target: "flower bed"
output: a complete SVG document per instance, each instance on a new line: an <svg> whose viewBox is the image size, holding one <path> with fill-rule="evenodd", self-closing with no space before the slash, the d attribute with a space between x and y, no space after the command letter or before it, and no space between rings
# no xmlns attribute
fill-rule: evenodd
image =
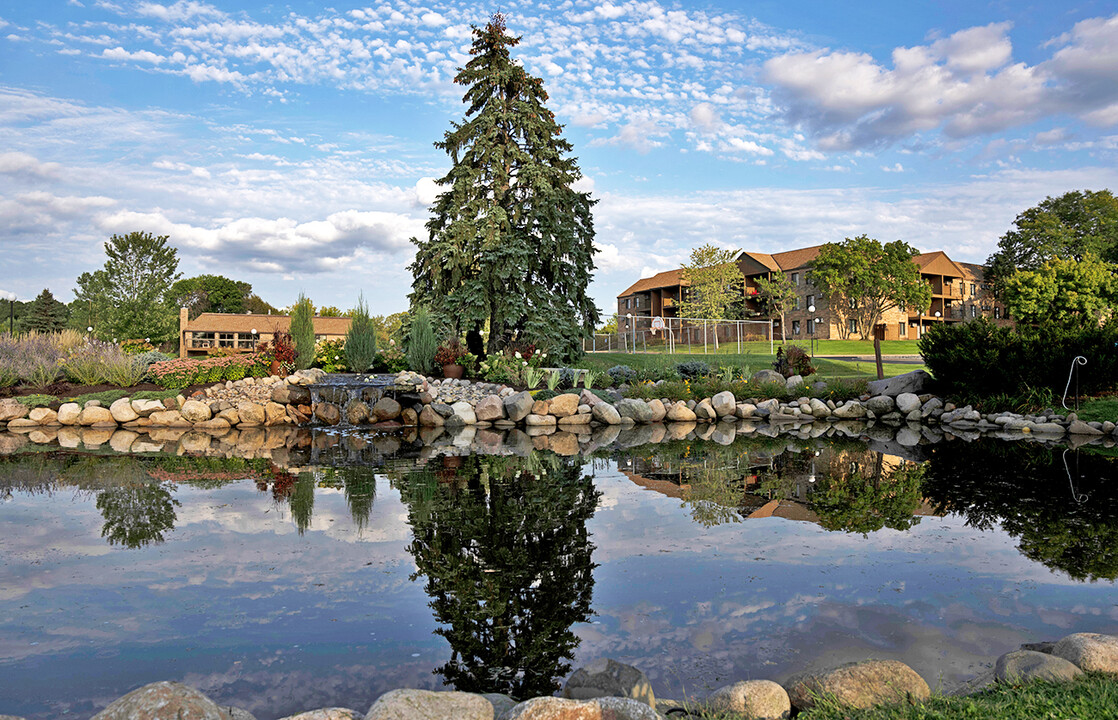
<svg viewBox="0 0 1118 720"><path fill-rule="evenodd" d="M267 375L267 364L271 361L264 354L252 354L200 359L180 359L154 363L149 370L155 383L165 388L180 388L200 384L240 380L247 376L262 377Z"/></svg>

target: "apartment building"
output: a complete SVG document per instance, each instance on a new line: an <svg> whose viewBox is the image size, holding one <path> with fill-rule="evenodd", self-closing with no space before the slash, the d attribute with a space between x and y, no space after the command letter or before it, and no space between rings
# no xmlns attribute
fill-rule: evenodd
<svg viewBox="0 0 1118 720"><path fill-rule="evenodd" d="M180 308L179 325L179 358L206 356L217 348L225 348L243 352L252 352L259 343L270 342L278 331L290 332L291 316L250 314L203 313L191 321L187 308ZM345 337L351 322L349 317L323 317L315 316L313 320L316 341L341 339Z"/></svg>

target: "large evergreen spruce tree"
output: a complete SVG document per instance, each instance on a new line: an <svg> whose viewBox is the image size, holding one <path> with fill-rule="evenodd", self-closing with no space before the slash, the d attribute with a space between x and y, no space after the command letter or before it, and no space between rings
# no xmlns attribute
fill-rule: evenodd
<svg viewBox="0 0 1118 720"><path fill-rule="evenodd" d="M520 40L507 34L503 16L497 13L484 28L474 28L473 57L454 79L468 88L463 101L469 105L463 123L455 123L436 146L446 151L454 165L438 183L445 188L434 204L426 240L411 239L419 247L411 269L414 276L412 302L429 306L440 322L476 337L489 324L488 352L500 351L511 342L534 342L563 361L581 353L581 339L597 324L598 313L587 291L593 268L594 238L590 195L572 188L582 175L552 111L548 110L542 80L528 74L509 52Z"/></svg>

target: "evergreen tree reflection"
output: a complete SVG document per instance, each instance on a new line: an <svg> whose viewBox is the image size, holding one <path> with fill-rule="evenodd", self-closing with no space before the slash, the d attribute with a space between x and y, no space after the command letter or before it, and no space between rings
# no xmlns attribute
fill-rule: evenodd
<svg viewBox="0 0 1118 720"><path fill-rule="evenodd" d="M415 539L409 547L417 566L416 577L424 574L431 607L442 626L437 632L448 640L453 651L450 660L436 671L459 690L474 692L498 692L521 698L552 694L559 687L557 679L571 671L570 660L579 641L571 625L589 619L593 584L592 546L586 527L599 499L590 476L582 474L580 466L554 455L534 453L529 458L478 456L448 459L461 467L414 471L399 483Z"/></svg>
<svg viewBox="0 0 1118 720"><path fill-rule="evenodd" d="M941 511L963 514L970 526L986 529L997 524L1019 540L1019 550L1026 556L1079 580L1118 579L1118 488L1113 479L1118 476L1118 460L1086 449L1072 450L1033 443L1007 443L990 439L936 446L928 463L925 494Z"/></svg>

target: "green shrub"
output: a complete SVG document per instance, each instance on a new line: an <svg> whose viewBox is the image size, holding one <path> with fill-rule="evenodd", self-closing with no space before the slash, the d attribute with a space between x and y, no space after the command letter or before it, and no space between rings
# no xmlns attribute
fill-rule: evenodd
<svg viewBox="0 0 1118 720"><path fill-rule="evenodd" d="M314 310L311 300L301 293L291 312L290 333L295 345L296 352L295 365L296 369L306 369L312 366L315 356L315 333L313 324Z"/></svg>
<svg viewBox="0 0 1118 720"><path fill-rule="evenodd" d="M1015 340L1013 330L997 326L986 317L967 322L952 324L933 324L918 341L918 348L928 369L943 392L980 392L984 394L1013 393L1018 382L1014 368L1004 367L1007 350Z"/></svg>
<svg viewBox="0 0 1118 720"><path fill-rule="evenodd" d="M360 295L345 340L345 354L347 367L354 372L365 372L374 364L376 357L376 329L369 315L368 310L362 295Z"/></svg>
<svg viewBox="0 0 1118 720"><path fill-rule="evenodd" d="M773 369L787 378L796 375L805 377L815 373L816 369L812 366L811 359L807 352L797 345L790 345L777 347L777 357L773 364Z"/></svg>
<svg viewBox="0 0 1118 720"><path fill-rule="evenodd" d="M637 377L637 372L627 365L615 365L607 370L607 374L614 384L618 386L630 383Z"/></svg>
<svg viewBox="0 0 1118 720"><path fill-rule="evenodd" d="M426 308L420 307L414 313L408 335L406 355L409 368L424 375L432 375L434 368L434 357L438 347L438 342L429 313Z"/></svg>
<svg viewBox="0 0 1118 720"><path fill-rule="evenodd" d="M347 369L345 347L346 340L344 338L333 340L323 340L316 344L314 367L323 369L326 373L343 372Z"/></svg>
<svg viewBox="0 0 1118 720"><path fill-rule="evenodd" d="M712 370L709 364L701 361L687 361L689 362L680 363L675 366L675 369L681 379L688 380L704 377L711 374Z"/></svg>
<svg viewBox="0 0 1118 720"><path fill-rule="evenodd" d="M33 409L37 407L46 407L55 403L59 402L59 398L52 395L42 394L33 394L14 398L16 401L28 407Z"/></svg>

